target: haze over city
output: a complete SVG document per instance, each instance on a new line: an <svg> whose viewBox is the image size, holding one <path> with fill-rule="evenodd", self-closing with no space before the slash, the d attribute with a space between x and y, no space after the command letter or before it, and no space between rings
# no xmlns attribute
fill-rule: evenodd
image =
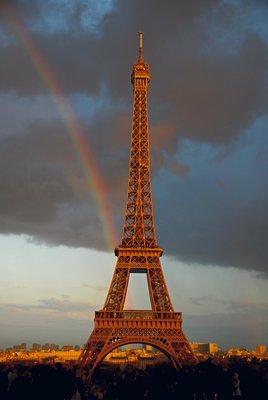
<svg viewBox="0 0 268 400"><path fill-rule="evenodd" d="M268 236L268 135L268 87L267 83L268 43L268 7L266 1L169 1L131 1L35 0L30 2L19 0L0 3L0 308L1 331L0 348L23 342L84 344L92 329L94 312L103 306L116 262L113 249L120 241L126 197L133 96L130 80L131 69L138 56L138 31L144 31L144 59L150 64L151 80L149 91L149 126L151 153L153 201L158 244L164 249L162 265L174 309L183 313L183 330L190 341L216 342L224 349L231 347L253 348L258 344L267 344L268 320L267 240ZM127 300L127 308L150 308L145 276L139 275L131 279Z"/></svg>

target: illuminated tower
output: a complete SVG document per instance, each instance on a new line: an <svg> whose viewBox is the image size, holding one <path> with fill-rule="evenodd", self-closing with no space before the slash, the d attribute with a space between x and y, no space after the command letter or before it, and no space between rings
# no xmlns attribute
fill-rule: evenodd
<svg viewBox="0 0 268 400"><path fill-rule="evenodd" d="M134 64L131 79L134 90L134 98L130 157L127 198L125 216L121 243L115 250L115 254L118 258L113 277L103 309L95 312L94 329L85 346L78 361L80 366L88 365L90 369L90 378L98 363L115 348L130 343L144 343L152 345L158 348L169 357L177 369L186 364L191 364L197 361L182 330L182 320L181 313L174 312L165 281L160 261L163 251L157 244L154 222L150 173L150 159L148 129L147 92L150 80L149 66L143 62L142 32L140 33L139 56L138 62ZM151 310L124 310L124 306L129 279L131 273L141 273L146 274L151 305Z"/></svg>

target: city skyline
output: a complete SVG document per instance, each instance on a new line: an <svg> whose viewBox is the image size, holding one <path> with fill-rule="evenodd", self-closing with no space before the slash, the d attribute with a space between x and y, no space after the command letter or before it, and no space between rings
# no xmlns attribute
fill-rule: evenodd
<svg viewBox="0 0 268 400"><path fill-rule="evenodd" d="M240 347L235 348L221 349L217 343L213 342L189 342L192 348L195 353L205 353L218 354L222 353L235 354L239 354L240 352L242 358L244 356L244 352L255 354L263 355L267 358L268 357L267 346L266 345L258 344L252 349L248 349ZM14 345L4 349L0 349L1 352L5 353L26 352L30 353L34 352L51 351L76 351L81 352L83 348L79 345L70 343L66 344L48 343L40 343L34 342L30 344L24 342L19 344L12 344ZM147 347L151 350L162 352L159 348L143 343L129 343L129 344L115 348L112 352L122 351L126 350L135 349L139 349Z"/></svg>
<svg viewBox="0 0 268 400"><path fill-rule="evenodd" d="M268 118L267 61L268 31L266 26L267 6L263 3L232 1L203 2L201 6L186 1L167 9L164 3L107 1L85 3L63 0L59 9L51 1L49 9L36 0L34 9L21 1L1 3L0 55L3 62L0 68L0 110L2 126L0 132L0 287L0 314L1 322L0 347L7 347L13 343L37 341L84 344L92 328L93 312L103 306L116 261L111 249L119 244L126 196L132 104L131 68L136 59L137 33L143 29L145 57L151 68L152 78L149 93L149 129L152 157L153 198L157 238L160 246L164 248L162 264L174 309L183 313L183 330L190 341L218 342L221 347L254 347L258 344L267 345L268 320L267 239ZM145 282L140 275L131 281L127 301L128 308L148 308L149 304ZM155 18L148 23L148 16L153 8Z"/></svg>

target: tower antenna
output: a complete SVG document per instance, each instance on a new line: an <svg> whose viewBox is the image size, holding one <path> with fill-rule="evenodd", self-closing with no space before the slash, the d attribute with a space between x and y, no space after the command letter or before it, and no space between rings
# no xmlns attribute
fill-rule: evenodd
<svg viewBox="0 0 268 400"><path fill-rule="evenodd" d="M144 63L143 54L143 34L141 31L139 34L139 58L138 63L142 64Z"/></svg>

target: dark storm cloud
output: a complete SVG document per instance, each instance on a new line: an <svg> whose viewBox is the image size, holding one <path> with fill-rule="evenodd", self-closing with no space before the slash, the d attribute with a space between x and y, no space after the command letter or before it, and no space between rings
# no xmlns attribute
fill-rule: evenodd
<svg viewBox="0 0 268 400"><path fill-rule="evenodd" d="M112 8L98 11L97 2L63 1L61 10L50 3L37 0L8 2L33 39L66 95L70 98L80 93L96 97L89 109L90 118L78 113L81 124L86 122L85 134L108 188L109 203L115 219L122 222L127 181L132 102L130 78L131 66L137 59L138 32L143 29L145 60L150 64L152 78L149 93L149 113L153 174L155 185L154 199L160 242L168 253L187 261L230 266L267 271L267 191L255 190L255 199L246 200L256 182L260 181L260 171L253 168L255 174L248 176L248 191L238 192L241 188L238 182L236 191L229 189L228 175L240 168L239 154L233 171L221 174L221 165L229 154L237 154L237 142L267 110L268 100L267 69L268 65L267 54L268 33L260 16L268 14L268 6L264 3L246 2L235 5L230 2L209 0L205 1L164 1L115 1ZM25 233L49 243L105 248L97 208L87 188L82 170L66 138L66 130L59 118L42 99L49 91L44 71L38 71L10 22L2 15L0 37L0 102L6 102L6 111L1 114L0 144L0 232L5 233ZM184 147L184 139L194 142L205 143L224 147L222 159L210 169L200 171L197 181L191 179L201 158L197 150L194 162ZM267 142L262 135L262 144L256 154L256 163L267 165ZM94 103L103 90L109 101L95 109ZM35 117L24 109L37 101ZM234 207L233 202L240 196L242 207ZM211 156L208 152L206 161L209 166ZM16 107L10 111L13 99ZM18 116L12 121L14 112Z"/></svg>
<svg viewBox="0 0 268 400"><path fill-rule="evenodd" d="M0 48L1 59L6 60L0 64L0 90L7 90L11 88L24 95L30 95L49 91L48 86L50 79L47 74L46 63L49 62L49 67L58 82L63 89L65 93L84 91L92 93L97 93L100 88L101 82L103 76L98 57L96 57L97 44L84 34L80 37L71 37L69 40L67 34L59 34L53 38L53 45L51 46L51 38L45 37L37 33L34 35L35 41L35 46L38 50L31 50L31 55L29 56L28 49L18 39L8 47ZM42 58L40 63L39 54L40 50L42 54Z"/></svg>
<svg viewBox="0 0 268 400"><path fill-rule="evenodd" d="M173 123L176 127L174 134L175 139L182 134L201 140L221 142L227 142L240 133L241 129L247 127L256 115L262 114L267 107L267 48L261 37L255 32L246 29L241 20L235 20L228 28L235 35L240 29L242 37L236 49L230 53L224 48L221 53L217 52L217 42L208 52L207 48L212 40L209 31L210 25L215 23L213 18L218 14L220 28L217 35L225 35L224 24L228 19L233 20L235 6L213 1L193 2L171 2L170 7L161 2L129 2L119 1L114 3L114 10L106 15L97 27L99 35L87 31L81 25L81 9L76 7L72 21L67 20L70 29L57 32L52 37L45 31L34 32L36 47L40 49L63 88L65 92L84 91L96 94L104 80L108 86L111 95L117 99L121 97L129 98L129 79L130 65L137 57L137 33L143 26L145 31L145 57L152 66L152 94L158 109L157 115L152 107L151 118L159 123ZM5 62L0 65L0 86L4 89L12 87L24 94L47 90L18 39L14 44L1 49L1 56ZM18 12L24 22L35 18L39 20L45 11L37 1L35 15L27 4L18 2ZM153 17L149 23L148 18L153 9ZM165 105L164 110L159 112L160 105ZM226 42L226 48L230 47L232 43Z"/></svg>
<svg viewBox="0 0 268 400"><path fill-rule="evenodd" d="M268 194L267 177L268 165L264 160L262 164L256 162L255 154L259 153L258 148L263 146L266 142L267 134L265 129L262 133L253 127L244 144L240 141L236 150L228 154L220 161L215 161L221 152L208 146L192 145L188 141L180 153L182 160L187 159L189 166L188 176L176 176L162 169L157 177L153 179L154 199L154 205L159 242L168 254L173 254L181 260L194 263L231 266L267 272L267 260L268 214L267 203Z"/></svg>
<svg viewBox="0 0 268 400"><path fill-rule="evenodd" d="M226 56L223 64L223 59L212 60L202 56L198 59L186 60L187 64L181 67L180 71L184 78L183 82L179 82L174 88L170 87L167 96L174 106L184 129L183 134L196 140L203 140L209 142L217 142L226 143L240 134L242 129L248 127L257 115L265 114L268 105L267 82L267 47L257 34L252 34L247 36L241 48L235 56Z"/></svg>
<svg viewBox="0 0 268 400"><path fill-rule="evenodd" d="M39 240L49 243L59 244L64 243L68 245L103 248L102 229L91 193L91 189L87 186L83 171L66 132L66 128L56 121L50 124L34 124L28 134L8 136L0 140L0 227L1 233L31 234Z"/></svg>

